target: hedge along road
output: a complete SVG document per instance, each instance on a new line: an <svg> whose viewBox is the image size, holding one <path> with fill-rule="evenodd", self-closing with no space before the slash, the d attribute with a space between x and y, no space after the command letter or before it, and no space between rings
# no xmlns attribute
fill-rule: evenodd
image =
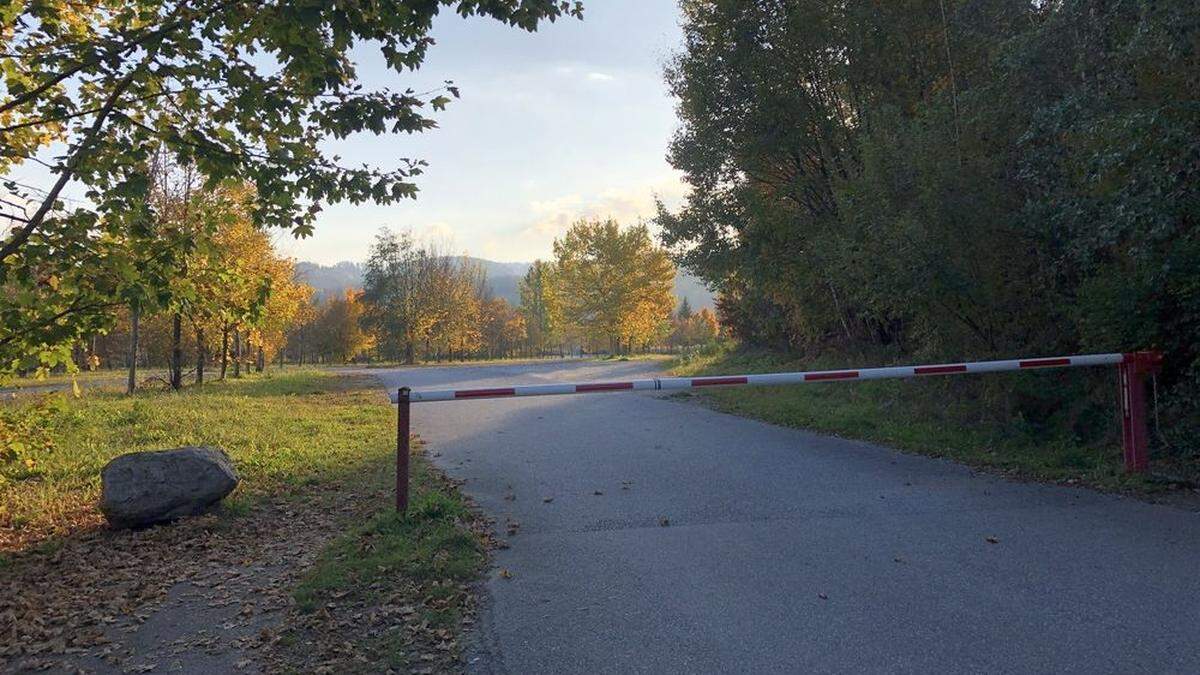
<svg viewBox="0 0 1200 675"><path fill-rule="evenodd" d="M426 440L435 460L497 521L496 530L512 544L496 555L467 669L476 672L963 672L1200 672L1200 514L1081 489L1011 482L944 461L742 419L650 393L607 394L413 404L413 431ZM370 370L393 392L397 387L455 388L654 377L657 363L579 362Z"/></svg>

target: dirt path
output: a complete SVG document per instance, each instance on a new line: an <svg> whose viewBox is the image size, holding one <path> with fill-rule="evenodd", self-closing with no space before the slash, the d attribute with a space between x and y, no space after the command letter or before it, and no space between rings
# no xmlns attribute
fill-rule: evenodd
<svg viewBox="0 0 1200 675"><path fill-rule="evenodd" d="M0 670L115 673L164 672L178 673L265 672L279 670L283 656L276 647L281 630L292 621L293 603L290 590L326 544L350 522L387 499L373 491L350 492L338 487L300 499L281 498L260 505L247 514L197 517L169 526L134 532L115 532L98 523L85 533L23 556L2 572L0 592Z"/></svg>

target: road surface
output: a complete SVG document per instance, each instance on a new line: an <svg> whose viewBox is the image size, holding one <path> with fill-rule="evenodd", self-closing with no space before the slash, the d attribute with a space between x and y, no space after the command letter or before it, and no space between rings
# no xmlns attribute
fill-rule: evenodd
<svg viewBox="0 0 1200 675"><path fill-rule="evenodd" d="M482 673L957 672L1200 673L1200 513L1077 489L1011 482L952 463L734 417L658 394L608 394L414 404L412 422L436 460L496 521L499 536L519 522L509 548L496 554L468 664L469 671ZM654 376L654 362L578 363L372 370L390 389L468 387Z"/></svg>

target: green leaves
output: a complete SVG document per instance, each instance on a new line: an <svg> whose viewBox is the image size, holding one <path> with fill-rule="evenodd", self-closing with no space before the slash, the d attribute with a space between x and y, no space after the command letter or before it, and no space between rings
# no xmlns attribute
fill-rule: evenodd
<svg viewBox="0 0 1200 675"><path fill-rule="evenodd" d="M515 2L384 0L372 2L259 3L246 0L146 0L98 4L51 0L39 3L0 3L0 44L9 56L0 60L0 173L58 141L67 148L53 169L84 184L95 214L67 213L55 203L59 186L44 197L45 210L8 234L0 246L0 370L36 361L36 354L61 355L60 345L107 325L95 312L109 304L157 296L132 281L130 271L147 264L146 282L161 289L171 275L161 270L154 247L131 242L144 235L157 236L143 225L157 218L146 179L158 154L200 173L207 189L230 183L252 185L255 197L248 213L256 226L284 228L301 237L312 234L314 217L327 202L372 202L385 204L415 197L424 161L406 160L393 167L347 167L321 149L324 140L361 134L416 133L436 126L425 110L442 111L460 92L448 81L442 89L424 94L366 89L359 83L351 49L357 43L376 43L389 67L402 74L419 67L433 41L428 34L434 17L445 7L533 31L541 21L582 13L579 4L534 0ZM60 278L61 286L48 290L42 278ZM128 248L115 244L132 235Z"/></svg>
<svg viewBox="0 0 1200 675"><path fill-rule="evenodd" d="M1167 367L1159 381L1182 437L1197 437L1200 312L1194 281L1200 268L1199 191L1200 56L1193 47L1200 25L1194 2L1133 3L899 0L887 3L711 1L683 3L684 47L667 68L666 82L678 101L681 128L671 143L669 159L694 189L677 213L658 206L661 239L679 261L719 289L723 325L748 342L802 350L848 352L884 349L912 356L937 358L1158 348L1167 350Z"/></svg>

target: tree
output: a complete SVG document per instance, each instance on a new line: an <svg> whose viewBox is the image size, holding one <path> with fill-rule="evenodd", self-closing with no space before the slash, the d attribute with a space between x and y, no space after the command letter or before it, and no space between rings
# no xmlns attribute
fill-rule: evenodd
<svg viewBox="0 0 1200 675"><path fill-rule="evenodd" d="M706 307L697 312L693 312L685 298L673 318L670 343L677 347L685 347L705 344L716 339L719 332L719 325L716 317L710 309Z"/></svg>
<svg viewBox="0 0 1200 675"><path fill-rule="evenodd" d="M266 364L282 353L285 347L288 332L305 318L305 309L311 305L313 289L307 285L296 281L294 263L291 259L273 256L265 260L265 276L269 281L269 291L257 321L252 324L249 336L258 348L258 369L262 370ZM361 334L348 336L348 349L353 356L357 341L361 341ZM352 311L361 314L361 305L354 296ZM357 314L354 318L357 324Z"/></svg>
<svg viewBox="0 0 1200 675"><path fill-rule="evenodd" d="M61 346L100 326L114 290L97 270L137 264L137 258L92 244L125 234L129 215L143 212L149 183L140 168L161 148L179 165L195 167L208 188L227 181L250 183L258 196L249 212L256 226L279 226L303 237L311 232L313 219L325 203L343 201L388 203L414 196L424 161L403 159L396 168L346 167L322 150L323 141L359 133L412 133L436 126L424 111L443 109L459 91L450 83L429 93L365 89L360 82L350 51L357 42L377 45L387 66L399 73L419 67L433 41L428 34L433 19L445 6L460 14L485 16L527 31L564 15L582 16L581 6L555 0L509 2L386 0L379 2L264 4L247 0L147 0L89 3L51 0L8 6L0 39L5 55L0 74L0 171L32 159L51 142L65 148L51 165L57 179L0 243L0 286L16 285L2 296L5 331L0 337L0 364L8 370L31 354L61 362ZM71 180L83 184L95 209L65 209L58 196ZM60 301L38 310L41 291L27 279L55 288ZM76 281L63 273L85 262L90 269Z"/></svg>
<svg viewBox="0 0 1200 675"><path fill-rule="evenodd" d="M687 321L691 319L693 312L689 301L685 296L680 302L675 315L680 321Z"/></svg>
<svg viewBox="0 0 1200 675"><path fill-rule="evenodd" d="M361 291L347 290L344 295L331 297L320 309L315 319L316 327L316 343L318 351L333 360L345 363L371 348L374 342L368 334L363 331L360 325L364 310Z"/></svg>
<svg viewBox="0 0 1200 675"><path fill-rule="evenodd" d="M581 326L596 339L606 340L613 351L643 346L665 333L674 304L673 287L675 268L664 249L655 247L644 224L622 230L615 220L582 220L574 224L561 239L554 241L556 281L566 320Z"/></svg>
<svg viewBox="0 0 1200 675"><path fill-rule="evenodd" d="M561 303L558 297L554 279L554 268L552 264L536 259L519 283L520 303L519 310L524 319L528 342L532 349L543 351L563 338L563 323Z"/></svg>
<svg viewBox="0 0 1200 675"><path fill-rule="evenodd" d="M444 354L452 358L455 354L465 359L485 346L483 337L484 305L491 296L483 268L475 262L453 258L444 252L429 248L422 259L424 264L421 305L427 308L426 355L432 349L437 359Z"/></svg>
<svg viewBox="0 0 1200 675"><path fill-rule="evenodd" d="M505 299L493 297L484 301L481 306L481 336L487 358L507 357L521 344L526 334L526 327L524 317L512 307Z"/></svg>
<svg viewBox="0 0 1200 675"><path fill-rule="evenodd" d="M722 327L748 343L843 355L869 346L923 358L984 358L1032 352L1119 351L1157 346L1169 352L1159 385L1165 412L1179 425L1178 447L1194 448L1200 408L1200 308L1193 269L1200 267L1195 159L1200 150L1195 110L1200 91L1196 3L1178 0L1157 3L1001 0L905 0L883 3L687 0L682 3L684 45L666 69L666 81L677 102L681 123L668 157L693 189L680 210L659 209L657 223L674 258L716 288ZM1030 415L1091 404L1076 396L1074 401L1048 400Z"/></svg>
<svg viewBox="0 0 1200 675"><path fill-rule="evenodd" d="M427 282L421 278L423 252L415 249L410 235L402 234L398 235L384 228L376 237L364 273L363 298L366 308L362 317L363 327L377 336L377 345L384 358L396 359L403 358L406 363L414 363L416 344L425 337L430 309L422 303L422 284Z"/></svg>

